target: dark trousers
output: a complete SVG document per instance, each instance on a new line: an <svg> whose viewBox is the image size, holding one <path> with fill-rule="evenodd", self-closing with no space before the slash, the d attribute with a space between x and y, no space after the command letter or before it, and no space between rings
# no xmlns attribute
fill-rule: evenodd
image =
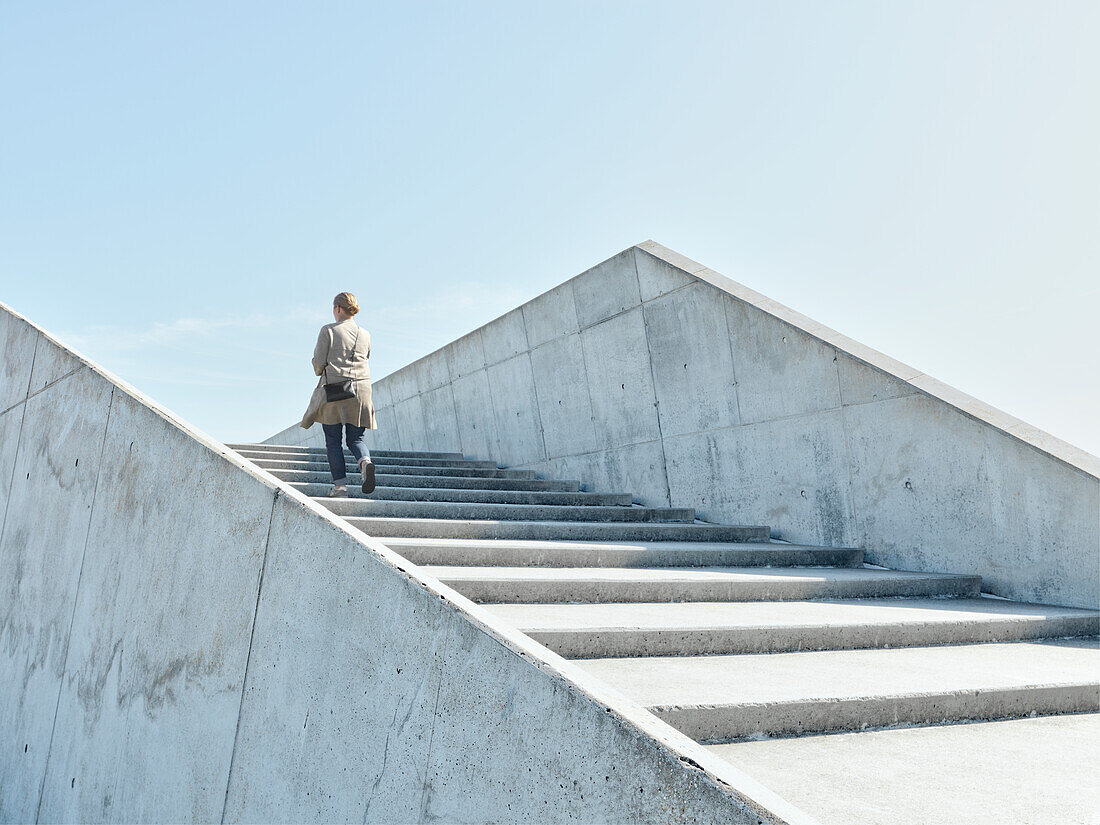
<svg viewBox="0 0 1100 825"><path fill-rule="evenodd" d="M343 448L341 443L343 436L342 430L346 429L346 440L348 448L356 459L358 468L358 462L365 458L370 459L369 452L365 446L364 439L365 428L349 424L323 424L322 428L325 436L327 455L334 483L346 482L347 473Z"/></svg>

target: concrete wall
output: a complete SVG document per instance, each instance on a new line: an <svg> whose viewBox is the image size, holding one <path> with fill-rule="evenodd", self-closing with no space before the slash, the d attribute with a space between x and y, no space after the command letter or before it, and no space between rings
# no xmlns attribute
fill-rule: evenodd
<svg viewBox="0 0 1100 825"><path fill-rule="evenodd" d="M0 821L293 821L520 821L811 822L808 818L660 721L430 577L79 356L0 304L0 808Z"/></svg>
<svg viewBox="0 0 1100 825"><path fill-rule="evenodd" d="M372 435L375 444L410 449L450 449L555 476L582 479L590 489L633 493L647 505L695 506L701 518L718 522L770 524L774 536L792 541L864 546L872 563L906 569L981 574L988 592L1015 598L1090 607L1100 602L1100 460L876 352L651 241L595 267L375 384L375 397L382 429ZM322 444L320 429L289 428L268 442Z"/></svg>

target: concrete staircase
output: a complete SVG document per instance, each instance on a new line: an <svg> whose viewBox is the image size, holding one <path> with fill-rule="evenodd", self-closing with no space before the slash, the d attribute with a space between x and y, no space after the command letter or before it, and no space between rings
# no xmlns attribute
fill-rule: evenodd
<svg viewBox="0 0 1100 825"><path fill-rule="evenodd" d="M768 527L708 524L695 520L693 509L636 507L629 493L584 492L579 482L538 479L533 472L498 468L494 462L466 460L459 453L374 451L378 487L370 497L361 496L358 475L349 473L350 498L324 499L331 482L323 449L262 445L232 445L240 454L320 502L347 521L561 655L570 658L681 731L737 761L737 743L821 734L971 721L1023 719L1042 715L1096 713L1100 708L1100 612L982 597L979 576L885 570L865 565L861 549L800 546L770 540ZM887 807L881 822L910 821ZM858 821L881 821L863 810Z"/></svg>

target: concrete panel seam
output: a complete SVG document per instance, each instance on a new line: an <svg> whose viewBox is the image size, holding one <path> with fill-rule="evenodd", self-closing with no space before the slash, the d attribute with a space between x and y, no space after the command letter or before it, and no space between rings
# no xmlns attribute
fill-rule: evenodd
<svg viewBox="0 0 1100 825"><path fill-rule="evenodd" d="M727 345L729 349L731 361L731 369L733 380L734 397L736 406L739 425L744 423L744 420L740 402L740 389L737 376L737 360L733 345L733 337L729 327L729 313L724 310L722 314L725 322Z"/></svg>
<svg viewBox="0 0 1100 825"><path fill-rule="evenodd" d="M584 331L585 327L580 320L581 315L579 309L579 305L577 304L576 289L571 287L570 292L573 300L574 308L578 321L578 332ZM566 283L572 284L582 276L578 275L570 279ZM586 376L587 374L587 364L586 366Z"/></svg>
<svg viewBox="0 0 1100 825"><path fill-rule="evenodd" d="M595 322L587 324L579 324L579 331L584 331L618 317L645 305L646 302L640 302L635 305L609 315ZM663 295L659 297L665 297Z"/></svg>
<svg viewBox="0 0 1100 825"><path fill-rule="evenodd" d="M456 436L458 443L453 446L458 448L458 452L462 450L462 446L461 425L459 421L457 409L457 404L455 400L453 386L455 385L453 376L446 386L451 400L452 410L454 414L456 425Z"/></svg>
<svg viewBox="0 0 1100 825"><path fill-rule="evenodd" d="M657 413L657 423L658 437L661 447L662 471L666 492L666 502L671 508L672 504L671 488L668 477L667 460L660 413L659 400L657 396L657 382L653 362L653 355L649 335L649 321L644 300L641 305L642 309L643 327L645 333L647 346L646 351L654 394L653 399L654 407ZM639 286L639 294L641 294L641 283L638 275L636 249L632 258L634 262L635 278Z"/></svg>
<svg viewBox="0 0 1100 825"><path fill-rule="evenodd" d="M555 456L552 458L576 458L594 456L613 451L632 447L643 446L657 443L662 439L650 439L645 441L631 442L612 448L602 448L575 453L571 453L567 455ZM527 465L516 465L517 469ZM709 432L714 430L701 431L704 432ZM731 428L722 428L726 430Z"/></svg>
<svg viewBox="0 0 1100 825"><path fill-rule="evenodd" d="M41 332L36 329L37 333L35 340L35 348L32 356L32 360L30 370L30 374L27 380L27 387L22 399L15 404L0 412L0 414L4 414L8 412L28 400L30 393L30 382L33 375L34 367L37 355L38 343L41 338ZM5 305L0 302L0 309L6 309ZM12 315L23 320L22 317L12 312Z"/></svg>
<svg viewBox="0 0 1100 825"><path fill-rule="evenodd" d="M642 306L653 303L684 290L695 285L695 281L691 283L680 285L663 293L641 301Z"/></svg>
<svg viewBox="0 0 1100 825"><path fill-rule="evenodd" d="M443 680L442 675L436 686L436 693L433 706L432 722L429 737L429 741L425 761L425 766L422 784L421 795L418 818L419 823L425 821L425 811L429 801L428 792L430 784L429 779L429 772L431 768L431 758L434 741L434 735L438 718L438 706ZM450 633L448 629L448 637L445 641L443 647L445 652L450 640Z"/></svg>
<svg viewBox="0 0 1100 825"><path fill-rule="evenodd" d="M20 423L17 433L16 447L13 460L12 470L9 480L8 493L4 501L4 509L2 518L0 518L0 543L1 545L6 525L6 517L10 501L11 492L14 485L15 472L18 465L19 449L22 438L22 428L25 418L26 408L25 403L21 412Z"/></svg>
<svg viewBox="0 0 1100 825"><path fill-rule="evenodd" d="M54 380L33 393L28 392L28 394L24 400L0 412L0 415L5 414L18 406L48 390L57 384L84 369L86 365L82 364ZM32 370L33 368L33 360L32 362Z"/></svg>
<svg viewBox="0 0 1100 825"><path fill-rule="evenodd" d="M240 722L247 686L249 668L259 608L262 594L262 590L276 506L280 497L282 490L276 489L273 496L265 540L260 573L257 583L257 590L250 631L249 643L242 677L241 698L239 704L233 743L230 754L223 805L220 822L224 823L225 819L233 769L240 732Z"/></svg>
<svg viewBox="0 0 1100 825"><path fill-rule="evenodd" d="M840 380L839 351L834 348L834 357L833 361L836 366L836 371L838 387L838 396L840 400L840 412L841 424L844 437L845 463L847 472L850 503L853 524L860 526L859 518L856 508L854 492L854 484L852 466L853 462L850 443L850 436L844 402L843 391ZM862 543L862 528L861 531L861 545Z"/></svg>
<svg viewBox="0 0 1100 825"><path fill-rule="evenodd" d="M35 341L35 349L32 358L30 373L28 376L26 393L24 395L24 400L29 399L31 382L33 378L35 363L36 365L38 346L43 334L39 328Z"/></svg>
<svg viewBox="0 0 1100 825"><path fill-rule="evenodd" d="M394 429L396 437L397 448L402 450L402 444L403 444L399 421L399 417L394 413L397 402L393 402L391 397L391 404L388 409L391 415L392 425Z"/></svg>
<svg viewBox="0 0 1100 825"><path fill-rule="evenodd" d="M66 638L62 669L62 677L59 682L49 742L41 780L38 803L36 807L35 822L39 822L44 794L44 787L50 763L61 694L65 683L65 675L68 670L68 657L71 647L72 634L79 597L88 546L98 490L98 486L102 471L106 439L109 429L114 400L117 387L112 387L100 447L91 505L89 511L76 587L74 591L72 610Z"/></svg>
<svg viewBox="0 0 1100 825"><path fill-rule="evenodd" d="M546 446L545 431L542 421L540 406L538 402L537 389L537 378L535 377L534 366L530 356L530 347L528 343L528 348L523 354L526 356L531 373L532 379L532 388L535 393L535 402L534 407L539 426L540 438L540 442L542 446L542 454L541 459L544 460L549 457L548 450ZM521 312L520 317L524 327L525 342L527 340L526 323Z"/></svg>
<svg viewBox="0 0 1100 825"><path fill-rule="evenodd" d="M791 420L803 418L810 418L826 413L837 412L841 411L844 407L836 406L831 406L805 412L801 412L748 421L743 421L739 426L746 427L750 427ZM712 428L706 432L716 431L729 428Z"/></svg>
<svg viewBox="0 0 1100 825"><path fill-rule="evenodd" d="M595 413L592 396L590 381L589 382L590 369L587 360L586 348L583 346L583 337L581 340L581 355L584 366L584 378L586 390L589 398L589 405L591 420L595 428ZM579 486L580 490L584 491L587 486L582 479ZM606 451L605 449L590 451L593 453L601 453ZM574 292L574 303L575 301L575 290ZM578 335L582 334L578 331Z"/></svg>
<svg viewBox="0 0 1100 825"><path fill-rule="evenodd" d="M624 314L644 304L644 302L640 300L638 304L613 313L594 322L588 323L584 323L580 320L581 315L579 304L577 304L576 291L572 289L575 310L578 318L578 332L581 332ZM572 283L591 270L586 270L565 283ZM635 261L635 276L637 281L637 266Z"/></svg>
<svg viewBox="0 0 1100 825"><path fill-rule="evenodd" d="M585 351L583 344L583 339L581 339L581 354L584 365L584 374L583 379L585 383L585 390L588 397L590 417L589 419L595 429L595 418L594 407L590 383L588 378L589 374L589 369L586 358ZM569 290L573 296L574 304L574 308L576 305L576 299L575 290ZM581 332L578 318L578 330L577 335L580 336ZM546 459L551 459L548 449ZM557 458L566 456L554 456ZM563 338L568 336L561 336Z"/></svg>
<svg viewBox="0 0 1100 825"><path fill-rule="evenodd" d="M80 364L79 366L57 378L31 394L29 391L27 399L28 401L46 391L67 378L72 376L86 368L86 364Z"/></svg>
<svg viewBox="0 0 1100 825"><path fill-rule="evenodd" d="M799 413L758 421L708 428L703 430L689 431L667 437L674 439L706 433L717 433L749 427L755 427L777 422L803 418L811 418L826 413L840 412L844 408L838 407L832 407L803 413ZM618 449L657 443L660 439L650 439L642 441L629 442L615 448L603 448L553 457L554 458L572 458L596 455ZM868 403L882 403L882 400ZM520 467L525 465L514 465Z"/></svg>
<svg viewBox="0 0 1100 825"><path fill-rule="evenodd" d="M495 417L495 400L493 396L493 382L488 379L488 363L484 368L486 375L486 385L488 392L489 409L494 412L491 414ZM495 434L494 439L494 452L498 457L500 454L499 428L495 425L492 429Z"/></svg>
<svg viewBox="0 0 1100 825"><path fill-rule="evenodd" d="M562 453L551 455L547 447L545 450L545 460L549 460L587 455L591 455L608 451L605 449L592 450L573 453ZM588 383L587 376L587 366L586 364L584 378L586 395L588 396L590 413L589 421L594 425L594 418L591 412L592 408L592 402L591 389ZM514 465L518 468L522 468L531 464L540 462L528 462L523 465ZM560 338L547 342L547 344L562 340L563 339ZM584 350L582 345L581 351L583 360L584 357Z"/></svg>

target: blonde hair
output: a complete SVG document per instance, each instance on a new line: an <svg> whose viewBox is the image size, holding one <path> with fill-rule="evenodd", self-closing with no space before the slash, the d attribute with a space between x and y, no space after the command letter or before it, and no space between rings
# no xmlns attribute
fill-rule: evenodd
<svg viewBox="0 0 1100 825"><path fill-rule="evenodd" d="M355 296L349 292L341 292L334 297L332 305L340 307L353 316L359 312L359 305Z"/></svg>

